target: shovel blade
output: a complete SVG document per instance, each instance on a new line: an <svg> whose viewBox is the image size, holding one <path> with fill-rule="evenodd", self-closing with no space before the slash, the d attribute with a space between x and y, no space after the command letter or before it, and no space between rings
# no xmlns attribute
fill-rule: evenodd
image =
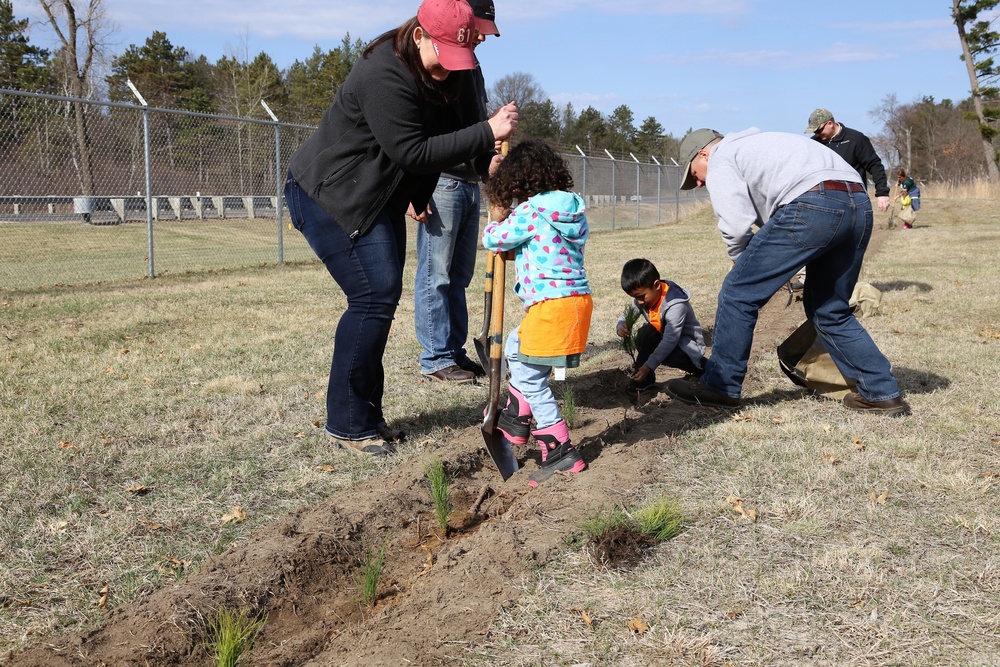
<svg viewBox="0 0 1000 667"><path fill-rule="evenodd" d="M497 427L495 421L491 420L490 424L484 423L482 430L487 450L504 481L508 479L519 470L519 465L512 446Z"/></svg>

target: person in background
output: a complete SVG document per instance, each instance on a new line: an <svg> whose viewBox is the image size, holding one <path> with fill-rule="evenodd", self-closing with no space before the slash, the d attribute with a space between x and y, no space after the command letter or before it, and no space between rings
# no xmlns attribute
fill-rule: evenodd
<svg viewBox="0 0 1000 667"><path fill-rule="evenodd" d="M901 200L901 209L900 219L903 220L903 229L911 229L915 220L915 213L920 209L920 191L917 187L915 181L909 177L904 169L900 168L897 173L897 182L902 190L895 196Z"/></svg>
<svg viewBox="0 0 1000 667"><path fill-rule="evenodd" d="M810 275L803 288L803 303L806 314L844 378L855 380L858 393L849 393L842 401L847 409L896 417L909 413L888 361L851 311L849 303L872 232L873 218L871 203L859 175L842 157L799 135L750 129L725 136L705 127L688 133L679 145L685 170L681 190L706 186L733 266L724 279L718 298L712 352L700 380L673 379L666 384L667 393L681 402L721 407L739 407L759 309L804 265Z"/></svg>
<svg viewBox="0 0 1000 667"><path fill-rule="evenodd" d="M466 0L424 0L414 17L370 42L327 109L317 130L293 153L284 192L293 226L299 229L346 296L347 306L336 327L327 394L326 433L335 445L354 453L382 456L392 453L404 434L388 428L383 415L384 372L383 356L401 292L406 239L405 216L407 209L425 210L441 170L472 159L481 175L500 162L494 150L497 142L511 136L518 124L516 104L507 104L488 120L480 120L464 72L474 69L475 17Z"/></svg>
<svg viewBox="0 0 1000 667"><path fill-rule="evenodd" d="M859 131L847 127L835 120L833 115L828 109L818 108L810 114L805 132L812 135L813 139L832 149L852 167L857 170L862 179L862 183L867 192L868 182L867 178L869 174L874 184L878 209L882 212L887 211L890 204L890 191L884 167L868 137Z"/></svg>
<svg viewBox="0 0 1000 667"><path fill-rule="evenodd" d="M633 300L616 322L616 334L623 339L629 335L626 319L630 310L637 311L646 321L632 334L636 353L633 370L626 391L641 392L653 387L656 381L656 369L662 365L678 369L696 377L702 374L705 361L705 343L701 326L691 305L689 293L674 282L662 279L655 265L647 259L631 259L622 267L621 287Z"/></svg>
<svg viewBox="0 0 1000 667"><path fill-rule="evenodd" d="M469 358L465 349L469 325L466 293L474 274L480 230L480 176L471 160L450 167L441 174L428 206L418 214L410 209L410 217L419 222L416 239L417 257L414 324L417 340L423 349L420 355L421 374L432 380L466 383L486 374L483 367ZM486 40L487 35L500 35L495 23L494 0L468 0L474 11L477 32L474 47ZM477 59L475 68L468 74L474 90L475 121L487 118L485 82Z"/></svg>
<svg viewBox="0 0 1000 667"><path fill-rule="evenodd" d="M484 248L504 254L504 260L513 256L517 280L514 290L527 311L522 321L508 336L504 351L510 373L506 406L498 418L498 428L511 444L527 444L530 431L541 451L541 465L529 478L529 485L536 486L556 472L577 473L587 468L584 460L571 441L569 431L550 386L549 377L554 368L578 367L580 355L586 348L593 306L588 277L584 265L584 248L589 232L583 199L572 191L573 179L565 160L548 144L539 140L527 140L514 147L487 183L486 190L491 205L490 220L482 235ZM520 204L511 212L516 200Z"/></svg>

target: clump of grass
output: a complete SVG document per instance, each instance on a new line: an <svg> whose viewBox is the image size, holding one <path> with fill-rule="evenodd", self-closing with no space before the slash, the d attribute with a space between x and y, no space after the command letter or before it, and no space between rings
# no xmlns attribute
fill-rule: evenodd
<svg viewBox="0 0 1000 667"><path fill-rule="evenodd" d="M620 345L623 350L630 355L634 366L637 351L635 337L635 325L641 318L641 313L634 305L630 305L625 313L624 325L627 331L627 335L619 340Z"/></svg>
<svg viewBox="0 0 1000 667"><path fill-rule="evenodd" d="M381 544L378 548L367 548L360 560L360 581L361 599L363 604L370 607L374 606L377 600L379 583L384 570L385 554L385 545Z"/></svg>
<svg viewBox="0 0 1000 667"><path fill-rule="evenodd" d="M677 504L670 499L661 497L636 512L635 517L639 530L649 539L655 542L662 542L673 538L681 532L683 525L683 515Z"/></svg>
<svg viewBox="0 0 1000 667"><path fill-rule="evenodd" d="M572 427L575 422L575 396L572 387L567 383L563 392L563 402L562 415L568 426Z"/></svg>
<svg viewBox="0 0 1000 667"><path fill-rule="evenodd" d="M246 662L242 659L252 647L255 640L263 628L266 619L252 614L246 609L235 611L222 606L212 618L208 620L208 635L206 646L212 656L216 667L234 667Z"/></svg>
<svg viewBox="0 0 1000 667"><path fill-rule="evenodd" d="M624 565L638 561L646 547L671 539L682 531L683 516L675 502L666 498L658 498L643 508L631 513L622 508L616 507L584 522L583 528L590 551L599 563L611 566Z"/></svg>
<svg viewBox="0 0 1000 667"><path fill-rule="evenodd" d="M425 478L429 486L434 507L438 527L443 531L447 531L449 517L451 509L450 501L449 482L442 461L438 459L425 467Z"/></svg>

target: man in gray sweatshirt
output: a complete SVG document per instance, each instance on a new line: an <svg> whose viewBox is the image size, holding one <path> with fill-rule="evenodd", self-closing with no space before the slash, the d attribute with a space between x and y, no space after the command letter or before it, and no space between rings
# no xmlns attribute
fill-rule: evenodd
<svg viewBox="0 0 1000 667"><path fill-rule="evenodd" d="M672 379L665 387L671 396L686 403L725 407L738 407L759 309L804 265L809 277L802 294L805 311L844 377L855 380L858 391L843 398L848 409L898 416L909 413L887 359L851 312L849 304L873 226L872 206L858 173L836 153L803 136L750 129L724 136L710 129L693 130L680 143L681 164L686 166L681 188L707 187L730 258L734 263L719 293L711 355L699 380Z"/></svg>

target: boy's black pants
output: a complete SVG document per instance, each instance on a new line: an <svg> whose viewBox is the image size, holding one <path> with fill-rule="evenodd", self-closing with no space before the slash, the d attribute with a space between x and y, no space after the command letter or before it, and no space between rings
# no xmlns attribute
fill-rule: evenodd
<svg viewBox="0 0 1000 667"><path fill-rule="evenodd" d="M649 323L644 323L635 334L636 358L635 368L637 369L645 363L662 340L662 334ZM686 353L676 346L665 359L662 365L678 369L698 377L702 375L705 359L702 357L702 368L698 368Z"/></svg>

